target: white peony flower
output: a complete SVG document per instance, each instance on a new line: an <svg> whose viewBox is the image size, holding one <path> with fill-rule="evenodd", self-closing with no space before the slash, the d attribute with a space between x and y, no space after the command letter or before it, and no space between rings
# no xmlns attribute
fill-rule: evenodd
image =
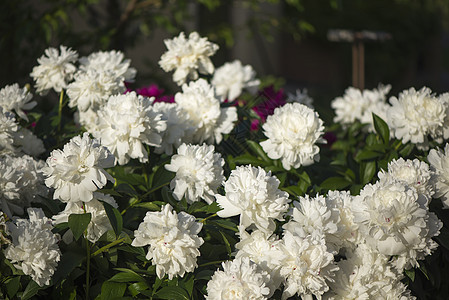
<svg viewBox="0 0 449 300"><path fill-rule="evenodd" d="M238 251L235 255L235 259L246 257L257 264L260 269L270 274L270 281L266 284L270 289L270 294L267 296L270 297L283 281L283 278L280 274L281 263L284 258L284 253L281 249L281 242L276 235L269 235L259 230L256 230L249 234L244 230L240 230L240 241L234 245Z"/></svg>
<svg viewBox="0 0 449 300"><path fill-rule="evenodd" d="M40 202L41 198L48 196L49 191L45 184L45 177L43 171L46 165L44 161L40 160L36 160L30 156L26 155L21 156L13 158L11 162L10 162L12 166L19 175L19 180L16 182L20 190L21 198L26 199L27 203L36 202Z"/></svg>
<svg viewBox="0 0 449 300"><path fill-rule="evenodd" d="M197 265L196 259L200 254L198 248L205 242L198 235L202 228L202 223L195 222L195 217L184 212L176 213L169 203L161 207L161 212L147 212L144 220L134 232L135 238L131 245L137 247L149 245L148 252L146 258L155 264L157 276L162 279L167 274L170 281L175 276L184 276L185 272L193 272Z"/></svg>
<svg viewBox="0 0 449 300"><path fill-rule="evenodd" d="M384 255L393 256L405 256L408 260L406 267L417 265L417 259L421 259L425 255L429 253L437 246L435 242L431 241L431 237L439 234L440 222L430 215L427 208L419 204L417 191L398 181L384 182L380 181L374 185L369 184L365 186L353 202L354 221L359 223L361 232L365 235L366 240L369 245Z"/></svg>
<svg viewBox="0 0 449 300"><path fill-rule="evenodd" d="M444 151L440 149L431 149L428 154L427 159L430 165L432 172L431 182L435 189L435 193L433 196L436 198L440 198L443 204L443 208L449 208L449 145L448 142L445 146Z"/></svg>
<svg viewBox="0 0 449 300"><path fill-rule="evenodd" d="M258 229L266 233L272 233L276 227L274 220L284 220L283 215L287 212L290 199L288 199L288 193L282 191L278 189L280 182L276 177L271 175L271 172L266 172L260 167L255 167L249 166L239 166L231 172L230 176L224 185L226 195L224 196L217 194L216 197L218 205L224 209L217 212L218 216L225 218L233 216L240 215L240 224L244 230L254 224Z"/></svg>
<svg viewBox="0 0 449 300"><path fill-rule="evenodd" d="M256 73L250 65L243 66L240 60L235 60L230 63L226 63L221 67L216 69L212 79L211 84L215 87L217 95L224 101L226 99L232 101L239 97L244 89L248 90L251 93L255 93L260 83L261 80L255 79Z"/></svg>
<svg viewBox="0 0 449 300"><path fill-rule="evenodd" d="M100 120L98 116L98 110L88 109L84 111L78 110L74 113L74 120L75 124L82 126L87 130L85 131L92 133L98 131L98 126L100 122Z"/></svg>
<svg viewBox="0 0 449 300"><path fill-rule="evenodd" d="M446 115L446 108L444 103L441 99L434 96L429 88L424 87L418 91L413 88L406 90L399 94L399 98L391 97L390 102L392 106L388 111L387 118L387 122L395 137L405 143L410 142L416 145L419 150L427 150L429 146L428 137L429 135L438 142L442 142L443 132L443 126Z"/></svg>
<svg viewBox="0 0 449 300"><path fill-rule="evenodd" d="M319 161L319 148L315 143L326 143L322 136L324 132L323 121L319 118L318 113L304 105L297 103L288 103L283 106L274 110L274 114L267 117L266 123L263 126L264 133L268 139L260 143L264 150L271 159L281 159L283 167L288 170L302 166L306 166L311 164L315 161Z"/></svg>
<svg viewBox="0 0 449 300"><path fill-rule="evenodd" d="M57 215L53 216L54 224L58 224L68 222L69 214L76 214L91 213L91 220L87 228L87 234L86 238L91 242L94 243L106 232L113 229L105 210L102 201L107 203L116 208L119 207L113 197L96 192L95 192L92 200L86 203L81 201L77 202L68 202L64 210ZM73 235L70 229L66 233L63 238L66 243L71 243Z"/></svg>
<svg viewBox="0 0 449 300"><path fill-rule="evenodd" d="M293 296L296 294L303 298L310 298L313 294L319 299L325 292L329 290L328 282L333 280L334 274L338 269L334 262L334 256L328 251L323 241L318 240L309 235L303 238L288 231L284 231L282 249L285 256L281 264L280 274L285 278L284 285L284 291L282 297L283 300Z"/></svg>
<svg viewBox="0 0 449 300"><path fill-rule="evenodd" d="M339 212L337 209L327 207L325 197L318 195L314 198L310 198L308 194L303 197L299 197L299 201L293 201L293 207L289 213L292 217L289 222L283 225L283 229L291 232L302 237L309 235L319 234L324 236L326 244L330 252L334 253L338 253L340 241L336 235L338 231L338 225L340 221Z"/></svg>
<svg viewBox="0 0 449 300"><path fill-rule="evenodd" d="M23 214L23 203L20 203L20 187L18 184L20 177L20 173L16 171L12 163L12 158L6 155L1 157L0 158L0 198L1 210L8 216L12 217L14 211Z"/></svg>
<svg viewBox="0 0 449 300"><path fill-rule="evenodd" d="M168 50L161 57L159 64L166 73L175 70L173 77L173 81L180 85L184 84L187 79L192 80L198 79L198 72L202 74L212 74L214 71L214 67L209 57L215 54L219 47L215 44L207 41L207 38L201 38L197 32L190 33L189 38L185 38L184 32L181 32L177 38L163 40Z"/></svg>
<svg viewBox="0 0 449 300"><path fill-rule="evenodd" d="M29 130L26 128L21 127L13 136L14 140L14 145L16 149L26 154L36 157L44 153L45 149L43 141L36 136Z"/></svg>
<svg viewBox="0 0 449 300"><path fill-rule="evenodd" d="M50 89L54 89L58 93L67 87L67 84L71 81L76 70L74 63L77 60L78 56L77 52L61 45L59 50L51 47L45 50L45 55L41 56L38 60L39 65L34 67L30 75L35 80L36 84L37 92L42 95L47 93Z"/></svg>
<svg viewBox="0 0 449 300"><path fill-rule="evenodd" d="M324 299L368 299L416 299L408 294L411 292L406 290L404 285L400 281L403 277L402 273L398 273L390 266L388 256L383 255L375 251L365 244L359 244L355 251L349 255L347 260L340 260L337 264L340 268L335 274L335 282L328 282L331 290L323 296Z"/></svg>
<svg viewBox="0 0 449 300"><path fill-rule="evenodd" d="M313 110L314 108L313 104L314 100L308 94L308 90L304 88L301 92L301 89L296 89L296 94L288 93L287 96L286 102L289 103L299 103L305 105Z"/></svg>
<svg viewBox="0 0 449 300"><path fill-rule="evenodd" d="M359 225L354 222L354 217L353 213L351 209L354 198L349 191L329 191L325 199L326 205L329 209L333 211L337 210L339 217L338 228L337 232L331 235L334 246L337 250L339 247L347 249L352 249L356 247L360 243L364 242L364 238L359 232Z"/></svg>
<svg viewBox="0 0 449 300"><path fill-rule="evenodd" d="M430 180L432 174L428 164L417 159L411 160L405 160L402 158L395 159L388 163L388 172L381 170L378 174L380 181L396 180L416 189L421 199L419 201L422 205L427 206L434 192L434 187Z"/></svg>
<svg viewBox="0 0 449 300"><path fill-rule="evenodd" d="M67 88L67 94L69 98L69 107L77 107L80 112L83 112L90 109L95 111L102 107L106 103L110 96L123 93L126 89L122 77L116 77L114 73L110 71L101 72L94 69L90 69L86 71L80 71L75 74L74 80Z"/></svg>
<svg viewBox="0 0 449 300"><path fill-rule="evenodd" d="M102 109L97 112L100 120L96 130L92 135L101 140L102 145L106 146L116 157L120 166L128 163L130 159L139 159L140 163L148 161L148 154L145 145L160 147L162 141L161 134L166 128L166 121L161 119L162 115L154 110L151 104L154 98L146 98L142 96L138 96L134 91L126 94L111 96L106 104Z"/></svg>
<svg viewBox="0 0 449 300"><path fill-rule="evenodd" d="M73 138L64 146L63 150L53 150L47 160L47 166L43 170L46 177L45 184L49 187L55 188L54 199L59 199L63 202L79 202L77 201L90 202L93 198L93 192L105 186L108 180L114 183L114 178L105 171L104 168L114 167L114 157L107 148L101 146L98 140L90 138L87 132L81 136L77 136Z"/></svg>
<svg viewBox="0 0 449 300"><path fill-rule="evenodd" d="M156 111L162 114L162 120L165 120L167 123L167 128L162 134L162 139L161 146L155 149L155 153L165 153L169 155L173 154L173 150L179 148L179 147L187 137L193 135L194 128L190 126L189 122L188 117L185 111L181 110L179 106L175 103L157 102L152 105Z"/></svg>
<svg viewBox="0 0 449 300"><path fill-rule="evenodd" d="M170 164L166 164L165 167L169 171L177 173L170 183L170 188L174 190L173 194L176 199L180 201L184 196L189 204L198 201L202 198L210 205L214 200L214 196L218 188L225 180L223 173L223 169L224 161L220 153L214 153L214 145L190 145L182 144L178 149L177 154L172 156Z"/></svg>
<svg viewBox="0 0 449 300"><path fill-rule="evenodd" d="M44 183L45 178L42 170L45 165L44 161L38 161L29 156L25 155L21 157L14 157L6 155L0 158L0 202L1 210L11 217L15 214L22 215L24 212L24 208L30 206L32 202L40 202L42 197L46 197L48 194L48 189Z"/></svg>
<svg viewBox="0 0 449 300"><path fill-rule="evenodd" d="M99 74L107 73L111 73L114 78L115 78L123 84L125 82L134 82L135 77L137 72L135 68L130 67L131 61L130 59L124 59L124 54L120 51L112 50L110 51L102 51L91 53L88 57L84 57L80 58L80 70L87 72L90 70L96 70Z"/></svg>
<svg viewBox="0 0 449 300"><path fill-rule="evenodd" d="M230 133L234 127L234 123L237 119L237 112L235 107L220 108L220 100L216 97L214 89L203 79L198 80L182 86L182 93L175 94L175 101L183 112L187 114L191 126L195 129L191 141L195 143L201 143L205 142L211 144L215 142L220 143L222 139L222 135Z"/></svg>
<svg viewBox="0 0 449 300"><path fill-rule="evenodd" d="M344 126L350 125L357 120L363 123L370 124L367 130L373 132L374 128L372 118L372 113L374 113L386 121L386 112L388 108L388 104L386 102L386 97L392 86L379 84L378 89L368 90L362 90L352 87L347 88L343 97L336 98L331 102L331 106L335 111L336 116L334 118L334 123L340 123Z"/></svg>
<svg viewBox="0 0 449 300"><path fill-rule="evenodd" d="M12 112L14 110L19 117L28 121L27 115L22 110L30 110L38 104L34 101L30 101L33 96L26 87L20 88L16 82L15 84L6 86L0 90L0 106L6 111Z"/></svg>
<svg viewBox="0 0 449 300"><path fill-rule="evenodd" d="M8 112L3 110L0 106L0 153L14 153L16 150L13 145L15 136L19 128L13 113Z"/></svg>
<svg viewBox="0 0 449 300"><path fill-rule="evenodd" d="M12 222L7 223L8 229L12 237L12 242L5 251L5 257L11 261L15 267L23 271L24 274L29 275L40 286L49 285L51 278L54 273L61 256L61 252L57 244L59 239L51 232L53 227L50 219L46 218L42 209L30 208L28 210L29 220L25 219L16 219Z"/></svg>
<svg viewBox="0 0 449 300"><path fill-rule="evenodd" d="M207 294L206 299L215 300L247 300L268 299L270 292L268 285L270 280L269 274L265 271L260 270L257 265L246 257L236 258L232 261L222 262L223 271L219 270L216 271L207 285Z"/></svg>

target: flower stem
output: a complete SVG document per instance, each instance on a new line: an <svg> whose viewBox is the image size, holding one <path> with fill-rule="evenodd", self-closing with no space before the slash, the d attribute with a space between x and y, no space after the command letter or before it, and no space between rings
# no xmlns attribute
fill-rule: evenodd
<svg viewBox="0 0 449 300"><path fill-rule="evenodd" d="M61 131L62 115L63 99L64 91L62 88L60 95L59 101L58 116L59 121L58 124L58 131Z"/></svg>
<svg viewBox="0 0 449 300"><path fill-rule="evenodd" d="M86 300L90 299L89 298L90 279L90 260L91 256L90 251L90 247L88 239L86 237L86 246L87 260L86 277Z"/></svg>
<svg viewBox="0 0 449 300"><path fill-rule="evenodd" d="M122 238L121 238L108 244L91 254L91 257L93 257L101 253L106 251L110 248L118 244L119 244L125 240L125 237L124 237Z"/></svg>
<svg viewBox="0 0 449 300"><path fill-rule="evenodd" d="M205 218L200 221L201 223L205 223L206 221L207 220L218 215L217 214L216 212L215 214L213 214Z"/></svg>
<svg viewBox="0 0 449 300"><path fill-rule="evenodd" d="M226 261L228 260L220 260L218 261L214 261L205 263L198 266L199 268L202 267L210 265L220 264L221 263Z"/></svg>

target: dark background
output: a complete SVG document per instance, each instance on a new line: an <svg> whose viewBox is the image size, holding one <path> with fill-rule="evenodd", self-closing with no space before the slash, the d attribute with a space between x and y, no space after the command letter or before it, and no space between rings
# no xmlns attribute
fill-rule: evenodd
<svg viewBox="0 0 449 300"><path fill-rule="evenodd" d="M393 39L383 42L365 43L365 87L371 89L381 83L393 85L390 95L396 95L401 91L410 87L420 88L426 85L438 94L449 90L449 40L448 23L449 0L299 0L241 1L219 0L84 0L80 1L70 0L59 1L47 0L7 0L0 3L0 86L17 82L22 85L32 83L29 74L46 48L63 44L77 50L81 56L100 50L122 49L138 71L135 86L157 83L169 92L176 92L177 88L171 81L171 74L166 74L158 67L158 61L165 48L163 40L178 35L180 31L190 32L194 30L221 46L213 60L216 67L234 59L239 59L245 64L251 64L256 70L259 77L274 76L270 80L280 82L288 92L298 88L307 88L310 94L318 103L327 104L334 98L342 95L345 89L352 84L351 43L328 42L327 35L329 29L368 30L389 32Z"/></svg>

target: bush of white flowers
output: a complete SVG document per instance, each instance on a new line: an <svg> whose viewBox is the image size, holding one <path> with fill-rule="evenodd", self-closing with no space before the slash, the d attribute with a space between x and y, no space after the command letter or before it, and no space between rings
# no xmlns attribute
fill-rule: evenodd
<svg viewBox="0 0 449 300"><path fill-rule="evenodd" d="M374 90L361 90L351 87L329 104L334 110L333 123L325 123L305 89L289 95L264 83L250 66L236 60L216 68L211 59L219 47L194 31L165 41L167 48L159 63L163 71L170 72L177 88L173 95L166 94L154 84L146 88L133 86L138 72L120 51L100 51L82 57L76 50L63 46L47 49L32 70L29 85L21 87L16 83L0 88L0 299L11 299L249 299L446 299L449 294L449 121L449 94L436 95L427 87L406 89L397 96L388 95L392 86L381 84ZM46 111L32 94L59 99L59 104Z"/></svg>

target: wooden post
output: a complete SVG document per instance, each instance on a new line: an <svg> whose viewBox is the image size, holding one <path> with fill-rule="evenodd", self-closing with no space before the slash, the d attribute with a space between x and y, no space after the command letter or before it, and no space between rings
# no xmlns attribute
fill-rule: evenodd
<svg viewBox="0 0 449 300"><path fill-rule="evenodd" d="M392 38L391 34L385 32L361 31L355 32L348 30L334 30L328 30L328 40L336 42L352 42L352 83L353 87L358 88L362 91L365 87L365 70L364 43L368 41L378 41L382 42L388 40Z"/></svg>

